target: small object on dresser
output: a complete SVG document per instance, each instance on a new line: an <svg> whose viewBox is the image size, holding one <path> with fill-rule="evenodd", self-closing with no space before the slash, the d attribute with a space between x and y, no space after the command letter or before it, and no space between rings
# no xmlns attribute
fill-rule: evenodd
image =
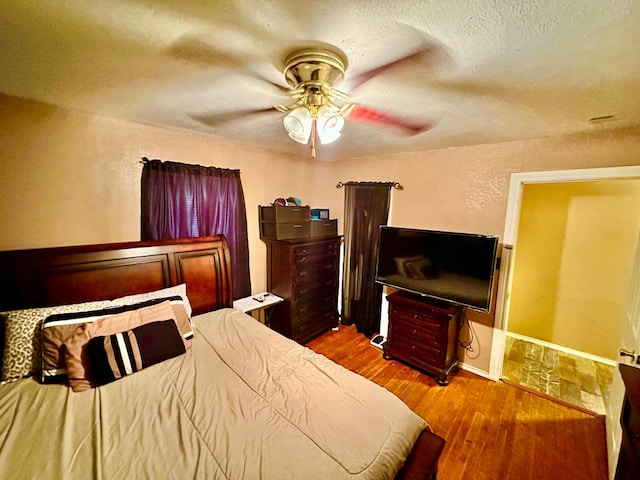
<svg viewBox="0 0 640 480"><path fill-rule="evenodd" d="M307 206L289 206L271 205L269 206L259 206L260 234L261 238L282 240L289 239L309 238L311 229L310 222L310 208Z"/></svg>
<svg viewBox="0 0 640 480"><path fill-rule="evenodd" d="M330 217L329 213L329 209L317 208L312 208L311 211L311 219L314 220L322 220L329 219Z"/></svg>

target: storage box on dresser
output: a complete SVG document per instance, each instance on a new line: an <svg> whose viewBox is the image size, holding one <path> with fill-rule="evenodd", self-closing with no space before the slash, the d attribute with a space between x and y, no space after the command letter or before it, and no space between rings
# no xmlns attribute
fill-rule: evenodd
<svg viewBox="0 0 640 480"><path fill-rule="evenodd" d="M395 358L433 375L439 385L444 385L448 384L448 375L457 362L457 351L459 323L462 313L462 308L443 303L432 303L417 296L402 292L396 292L387 297L389 304L389 321L387 341L384 347L384 358L388 359Z"/></svg>
<svg viewBox="0 0 640 480"><path fill-rule="evenodd" d="M337 236L337 219L327 219L325 220L311 220L310 225L311 228L310 233L310 237Z"/></svg>
<svg viewBox="0 0 640 480"><path fill-rule="evenodd" d="M341 237L336 235L319 238L310 238L303 240L277 240L263 239L267 246L267 290L283 298L284 302L273 307L270 319L270 327L288 337L302 344L338 325L338 266Z"/></svg>
<svg viewBox="0 0 640 480"><path fill-rule="evenodd" d="M310 206L289 206L271 205L269 206L259 206L260 234L261 238L276 239L280 240L285 239L308 238L311 234Z"/></svg>

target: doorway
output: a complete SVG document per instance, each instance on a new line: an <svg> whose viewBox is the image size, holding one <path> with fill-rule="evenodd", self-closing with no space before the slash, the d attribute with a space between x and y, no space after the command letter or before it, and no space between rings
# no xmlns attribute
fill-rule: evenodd
<svg viewBox="0 0 640 480"><path fill-rule="evenodd" d="M541 172L518 173L511 176L502 252L502 273L499 279L498 294L492 344L490 370L490 379L499 380L502 373L506 341L507 321L509 315L513 275L513 267L517 244L519 224L524 186L530 184L555 183L624 179L640 179L640 166L628 167ZM620 406L617 400L607 409L606 422L606 430L610 470L615 466L619 449L620 426L619 422ZM633 323L638 323L640 319L634 312L631 303L623 323L623 331L633 330ZM633 283L635 289L631 293L631 298L640 298L640 272L634 271L635 279ZM614 386L623 384L615 368L613 382ZM612 389L612 398L620 399L620 387ZM640 244L636 251L636 271L640 255ZM624 334L622 333L619 342L623 342ZM640 308L636 308L636 313L640 313ZM631 346L635 340L629 339Z"/></svg>
<svg viewBox="0 0 640 480"><path fill-rule="evenodd" d="M602 180L629 179L640 179L640 167L617 167L611 168L540 172L515 173L511 177L506 218L501 257L501 274L499 278L494 329L492 343L490 367L490 379L499 380L503 370L503 356L506 342L507 320L509 313L512 287L514 262L522 204L523 193L525 185L566 183L573 182L586 182Z"/></svg>
<svg viewBox="0 0 640 480"><path fill-rule="evenodd" d="M532 184L524 186L518 230L518 248L513 263L512 287L502 379L522 387L543 394L591 412L603 415L617 355L619 336L629 294L631 271L640 225L640 179L617 179L580 182Z"/></svg>

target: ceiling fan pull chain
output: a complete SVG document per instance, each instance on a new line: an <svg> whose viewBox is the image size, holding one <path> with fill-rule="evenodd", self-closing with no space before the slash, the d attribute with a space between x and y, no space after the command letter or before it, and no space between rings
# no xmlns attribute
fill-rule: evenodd
<svg viewBox="0 0 640 480"><path fill-rule="evenodd" d="M311 158L314 159L316 158L315 140L316 134L316 122L317 121L313 120L312 125L311 134L309 143L311 151Z"/></svg>

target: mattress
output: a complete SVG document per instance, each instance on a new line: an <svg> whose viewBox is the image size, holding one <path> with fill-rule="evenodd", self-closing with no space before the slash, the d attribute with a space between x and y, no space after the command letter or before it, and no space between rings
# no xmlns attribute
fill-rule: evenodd
<svg viewBox="0 0 640 480"><path fill-rule="evenodd" d="M0 478L111 478L312 479L377 479L394 478L425 423L391 392L274 332L239 310L224 309L193 317L194 333L192 347L184 354L104 386L76 394L64 385L42 385L32 377L0 386Z"/></svg>

